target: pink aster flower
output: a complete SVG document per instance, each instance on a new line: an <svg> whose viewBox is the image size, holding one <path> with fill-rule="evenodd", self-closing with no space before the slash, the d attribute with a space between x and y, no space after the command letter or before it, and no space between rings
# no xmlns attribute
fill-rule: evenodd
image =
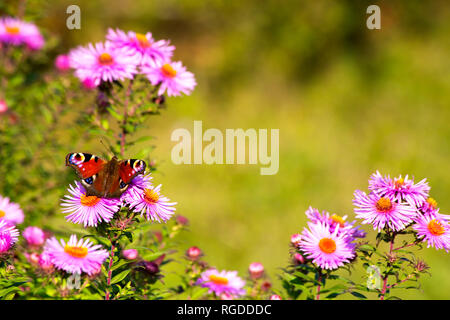
<svg viewBox="0 0 450 320"><path fill-rule="evenodd" d="M9 198L0 196L0 221L4 221L8 223L9 224L21 224L24 220L24 214L22 210L18 204L12 202L11 203Z"/></svg>
<svg viewBox="0 0 450 320"><path fill-rule="evenodd" d="M140 65L151 64L149 63L156 62L167 61L172 57L175 47L170 45L170 42L166 40L155 41L150 32L143 34L130 31L127 33L119 29L114 30L109 28L106 38L118 47L123 47L129 49L132 53L137 55Z"/></svg>
<svg viewBox="0 0 450 320"><path fill-rule="evenodd" d="M199 279L197 280L196 284L209 289L209 294L214 292L216 296L221 296L221 294L225 292L232 295L237 296L243 296L246 292L243 288L245 284L244 280L237 276L237 271L219 271L215 269L210 269L205 271L201 274Z"/></svg>
<svg viewBox="0 0 450 320"><path fill-rule="evenodd" d="M68 55L60 54L62 55L58 55L55 60L55 67L60 71L66 71L70 69L71 67L70 59Z"/></svg>
<svg viewBox="0 0 450 320"><path fill-rule="evenodd" d="M413 221L417 214L416 208L409 205L395 202L392 195L381 196L374 193L367 194L357 189L354 194L353 204L357 207L354 209L357 218L363 219L363 224L369 224L371 223L376 230L381 231L386 226L395 231L399 231L403 229Z"/></svg>
<svg viewBox="0 0 450 320"><path fill-rule="evenodd" d="M7 224L7 222L3 220L0 220L0 254L6 252L11 248L13 244L17 242L19 234L19 232L14 226Z"/></svg>
<svg viewBox="0 0 450 320"><path fill-rule="evenodd" d="M431 214L439 211L438 205L436 200L433 198L429 197L422 205L419 209L422 213L427 214Z"/></svg>
<svg viewBox="0 0 450 320"><path fill-rule="evenodd" d="M171 218L177 208L173 207L178 203L172 202L166 197L160 194L161 185L157 186L158 187L149 186L145 189L138 189L137 187L138 192L132 192L128 193L126 198L124 199L130 206L135 212L141 213L141 215L145 213L146 219L149 220L161 222L161 219L164 223Z"/></svg>
<svg viewBox="0 0 450 320"><path fill-rule="evenodd" d="M70 184L68 191L71 195L65 195L61 204L63 213L71 213L65 217L70 222L82 224L86 227L97 226L98 223L103 221L108 222L113 218L115 212L119 210L122 202L118 199L113 199L101 198L94 196L86 196L86 191L82 184L75 180L75 187Z"/></svg>
<svg viewBox="0 0 450 320"><path fill-rule="evenodd" d="M162 95L166 91L168 96L178 96L182 93L189 95L197 84L193 73L186 71L186 69L181 62L173 62L167 61L165 62L156 62L142 67L142 71L148 78L152 85L160 85L158 92L158 95Z"/></svg>
<svg viewBox="0 0 450 320"><path fill-rule="evenodd" d="M405 201L412 206L420 207L427 199L430 188L425 178L416 184L415 184L413 179L409 179L407 174L403 179L401 175L398 178L392 179L388 176L382 176L378 171L372 175L369 181L369 190L381 196L387 196L400 203L401 202Z"/></svg>
<svg viewBox="0 0 450 320"><path fill-rule="evenodd" d="M150 174L139 174L132 180L127 189L120 197L121 201L129 202L127 200L134 201L132 200L146 189L151 187L152 186L151 181L153 178Z"/></svg>
<svg viewBox="0 0 450 320"><path fill-rule="evenodd" d="M412 226L417 233L417 238L423 238L423 241L427 241L427 247L433 246L437 249L443 249L449 253L450 247L450 226L447 219L445 219L439 214L430 215L421 215L414 221L417 223Z"/></svg>
<svg viewBox="0 0 450 320"><path fill-rule="evenodd" d="M77 240L76 235L72 235L67 243L61 238L60 242L54 237L47 240L43 251L50 256L52 262L56 268L61 269L69 273L75 273L80 274L83 272L89 275L93 275L108 257L108 252L103 249L101 245L95 245L88 239L83 239Z"/></svg>
<svg viewBox="0 0 450 320"><path fill-rule="evenodd" d="M339 234L339 225L332 233L330 230L328 225L323 223L313 224L315 223L308 222L309 229L305 228L302 234L302 239L300 244L300 248L307 257L320 268L332 270L340 267L349 262L355 256L354 249L354 245L349 244L347 235L343 233Z"/></svg>
<svg viewBox="0 0 450 320"><path fill-rule="evenodd" d="M43 230L37 227L32 226L28 226L23 232L22 235L28 244L34 246L39 246L45 243L45 234Z"/></svg>
<svg viewBox="0 0 450 320"><path fill-rule="evenodd" d="M350 242L353 241L353 238L364 238L367 234L357 226L354 227L355 221L350 222L346 221L348 215L342 216L335 214L331 214L325 210L320 213L319 210L310 206L305 213L312 223L325 223L329 225L331 233L338 225L339 227L340 233L346 233L350 238Z"/></svg>
<svg viewBox="0 0 450 320"><path fill-rule="evenodd" d="M41 49L44 44L44 40L38 28L34 24L26 22L15 18L8 17L0 19L0 42L17 46L21 45L25 45L32 50L37 50Z"/></svg>
<svg viewBox="0 0 450 320"><path fill-rule="evenodd" d="M114 46L111 42L107 41L103 43L90 44L86 47L79 47L71 51L69 54L71 66L75 69L76 76L82 81L88 78L92 80L97 87L102 82L110 82L117 80L132 79L137 72L137 66L139 61L136 55L135 55L126 48L121 48Z"/></svg>

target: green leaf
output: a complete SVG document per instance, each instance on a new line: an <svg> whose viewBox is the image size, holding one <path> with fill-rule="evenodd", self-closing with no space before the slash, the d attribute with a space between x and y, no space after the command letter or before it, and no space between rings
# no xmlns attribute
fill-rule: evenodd
<svg viewBox="0 0 450 320"><path fill-rule="evenodd" d="M368 298L364 295L355 291L351 291L350 293L354 296L358 298L359 299L366 299Z"/></svg>
<svg viewBox="0 0 450 320"><path fill-rule="evenodd" d="M124 271L123 271L112 278L111 283L111 285L119 282L126 278L126 277L129 273L131 270L132 269L128 269Z"/></svg>

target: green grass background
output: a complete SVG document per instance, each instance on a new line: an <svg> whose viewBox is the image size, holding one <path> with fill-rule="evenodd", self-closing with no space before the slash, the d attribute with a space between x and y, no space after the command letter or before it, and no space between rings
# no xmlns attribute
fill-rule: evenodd
<svg viewBox="0 0 450 320"><path fill-rule="evenodd" d="M204 250L208 262L220 269L234 269L244 275L250 262L258 261L264 264L270 277L275 280L278 269L289 262L288 247L290 235L302 230L306 222L304 211L310 206L354 218L352 200L354 189L366 190L368 177L377 170L392 176L409 174L418 179L427 178L432 188L431 194L438 202L442 213L449 213L450 157L450 59L450 11L447 1L274 1L194 1L190 0L138 1L69 1L50 2L42 8L48 13L37 23L62 36L61 53L74 46L104 39L108 26L139 32L151 31L156 39L169 39L177 47L174 60L181 60L196 76L198 85L190 97L168 99L168 109L148 122L144 133L155 136L155 157L160 165L153 181L163 184L163 193L178 203L177 212L189 218L191 231L183 235L181 251L194 244ZM269 128L280 129L279 172L272 176L260 176L259 165L174 165L169 156L174 143L170 139L171 132L178 128L188 128L192 133L194 120L202 120L204 130L208 128ZM401 293L402 297L416 299L450 299L449 254L430 248L418 252L431 266L432 277L423 276L423 292ZM65 8L71 4L79 4L82 16L82 29L70 31L65 28ZM381 30L367 30L365 10L370 3L381 6ZM356 270L355 279L361 278L363 270ZM181 271L180 264L173 264L173 271ZM375 233L369 232L368 238L374 239ZM87 102L79 101L81 110ZM72 151L68 138L68 151Z"/></svg>

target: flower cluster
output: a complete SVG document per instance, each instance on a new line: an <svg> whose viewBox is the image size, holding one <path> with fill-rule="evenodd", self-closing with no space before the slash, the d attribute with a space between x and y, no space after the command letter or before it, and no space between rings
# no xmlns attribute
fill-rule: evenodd
<svg viewBox="0 0 450 320"><path fill-rule="evenodd" d="M7 45L20 46L24 45L31 50L39 50L43 47L44 43L44 39L39 30L34 24L20 20L20 19L9 17L2 17L0 20L0 43Z"/></svg>
<svg viewBox="0 0 450 320"><path fill-rule="evenodd" d="M450 217L439 213L436 200L429 197L430 186L424 179L415 184L414 179L407 177L409 176L393 178L389 176L382 176L378 171L369 178L369 194L359 190L355 190L353 202L355 206L356 217L363 219L362 224L372 224L373 228L379 231L384 230L396 232L400 232L410 226L417 232L417 237L422 239L427 242L428 247L432 246L438 249L450 250L450 227L448 221Z"/></svg>
<svg viewBox="0 0 450 320"><path fill-rule="evenodd" d="M298 249L319 268L331 270L336 269L351 261L355 256L355 242L356 238L364 238L366 234L351 222L346 221L347 216L342 217L336 214L331 215L325 211L321 213L315 208L310 207L306 212L309 221L301 234L296 234L291 237L291 243ZM302 259L304 257L299 254Z"/></svg>
<svg viewBox="0 0 450 320"><path fill-rule="evenodd" d="M74 223L82 224L86 227L94 227L103 221L107 223L110 222L116 212L126 205L135 212L145 216L147 220L161 222L165 222L171 218L176 210L175 206L177 202L172 202L160 193L161 185L153 186L151 182L152 177L148 174L146 175L137 175L131 182L126 192L119 198L102 198L92 195L86 195L86 190L82 184L75 180L75 186L70 185L68 190L69 194L64 197L61 204L63 213L69 213L66 217L67 220Z"/></svg>
<svg viewBox="0 0 450 320"><path fill-rule="evenodd" d="M61 70L65 70L67 65L75 69L75 74L83 83L92 84L97 87L103 82L122 81L126 79L132 79L138 74L144 74L152 85L159 86L158 95L178 96L182 93L189 95L196 85L196 81L193 74L187 71L180 61L171 61L175 48L166 40L155 40L150 33L142 34L131 31L127 33L118 29L109 29L106 37L106 41L75 48L70 51L67 58L58 56L57 67Z"/></svg>

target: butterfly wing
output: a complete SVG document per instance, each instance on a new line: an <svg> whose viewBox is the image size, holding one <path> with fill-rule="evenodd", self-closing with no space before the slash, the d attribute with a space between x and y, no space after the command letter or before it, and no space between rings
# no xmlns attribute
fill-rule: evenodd
<svg viewBox="0 0 450 320"><path fill-rule="evenodd" d="M130 159L126 160L120 161L119 166L119 175L121 179L121 181L125 184L129 184L132 180L135 177L139 174L143 174L145 170L146 166L146 164L144 161L136 159Z"/></svg>
<svg viewBox="0 0 450 320"><path fill-rule="evenodd" d="M70 167L74 168L78 176L82 179L86 179L95 175L101 170L106 163L106 161L94 155L86 153L69 153L66 157L66 166L70 166Z"/></svg>

